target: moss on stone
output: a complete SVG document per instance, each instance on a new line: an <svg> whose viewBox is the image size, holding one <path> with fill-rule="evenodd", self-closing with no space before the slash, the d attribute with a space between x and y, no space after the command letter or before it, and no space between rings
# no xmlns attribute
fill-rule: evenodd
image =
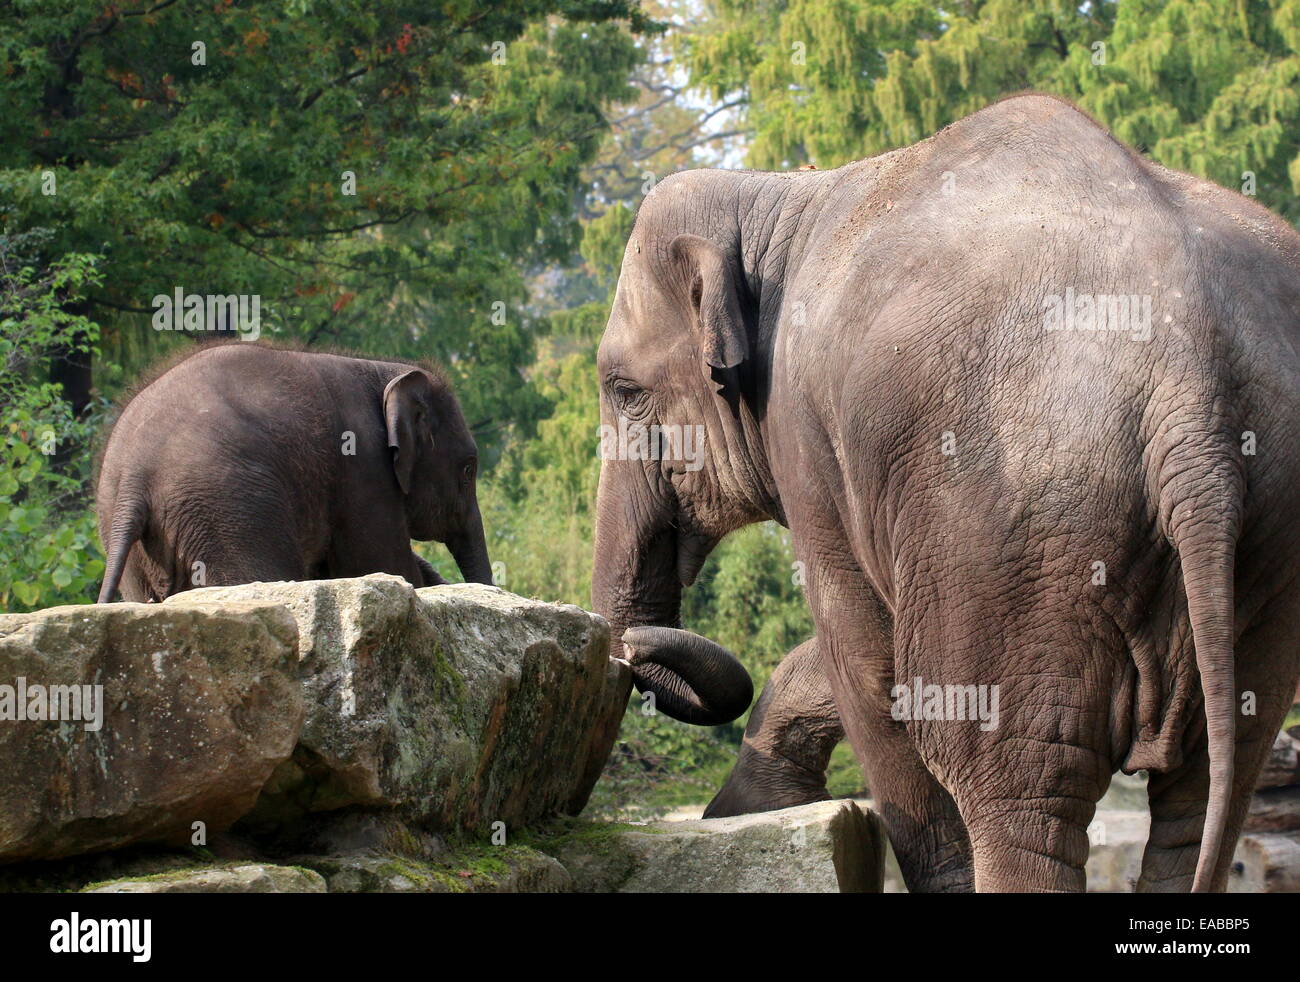
<svg viewBox="0 0 1300 982"><path fill-rule="evenodd" d="M88 883L81 887L78 892L86 892L119 883L132 882L167 882L183 880L202 873L230 869L250 864L247 860L222 863L210 863L149 874L133 875L126 875L106 880Z"/></svg>
<svg viewBox="0 0 1300 982"><path fill-rule="evenodd" d="M664 830L650 826L621 822L607 822L572 818L558 820L546 825L516 833L516 838L522 843L545 853L580 844L589 845L597 849L608 850L616 844L619 836L627 833L662 834Z"/></svg>
<svg viewBox="0 0 1300 982"><path fill-rule="evenodd" d="M541 851L515 844L498 846L485 841L468 840L456 844L451 851L434 859L422 859L386 852L380 856L358 857L359 865L351 866L347 857L322 857L315 869L329 880L351 868L365 889L382 889L387 882L399 877L410 883L414 892L440 892L465 893L492 890L507 883L513 874L550 861Z"/></svg>
<svg viewBox="0 0 1300 982"><path fill-rule="evenodd" d="M537 851L526 846L509 844L505 845L477 842L463 845L448 855L437 860L435 864L439 870L461 881L481 879L492 885L497 885L515 869L537 856Z"/></svg>

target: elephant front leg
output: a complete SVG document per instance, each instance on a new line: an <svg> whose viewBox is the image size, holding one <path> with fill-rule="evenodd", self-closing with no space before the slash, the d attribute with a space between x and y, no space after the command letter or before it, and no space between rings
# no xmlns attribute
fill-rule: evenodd
<svg viewBox="0 0 1300 982"><path fill-rule="evenodd" d="M951 796L925 766L904 725L892 718L890 693L894 676L893 622L883 604L869 589L848 584L838 578L848 574L824 573L814 578L810 591L817 626L824 673L830 684L847 736L864 771L875 809L885 823L905 884L910 892L973 892L974 882L971 845L966 827Z"/></svg>
<svg viewBox="0 0 1300 982"><path fill-rule="evenodd" d="M445 585L447 581L442 577L437 572L427 560L417 554L411 553L418 568L422 582L417 586L426 586Z"/></svg>
<svg viewBox="0 0 1300 982"><path fill-rule="evenodd" d="M739 757L726 782L703 813L705 818L722 817L775 810L830 799L826 784L826 771L831 753L843 737L843 730L828 680L823 670L820 649L815 638L800 645L788 653L771 676L750 716Z"/></svg>

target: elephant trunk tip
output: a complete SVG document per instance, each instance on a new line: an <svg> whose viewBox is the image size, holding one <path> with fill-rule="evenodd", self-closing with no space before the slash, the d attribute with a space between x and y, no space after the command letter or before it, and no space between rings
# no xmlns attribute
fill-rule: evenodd
<svg viewBox="0 0 1300 982"><path fill-rule="evenodd" d="M681 629L656 626L638 626L625 630L621 638L639 691L652 693L656 707L672 718L695 725L714 726L732 722L747 711L753 698L753 684L746 669L731 652L711 640Z"/></svg>

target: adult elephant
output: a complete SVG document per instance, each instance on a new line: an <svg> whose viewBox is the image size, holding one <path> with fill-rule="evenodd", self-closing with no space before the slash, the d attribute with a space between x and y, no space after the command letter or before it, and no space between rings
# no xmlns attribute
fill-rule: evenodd
<svg viewBox="0 0 1300 982"><path fill-rule="evenodd" d="M1300 454L1300 236L1268 211L1241 196L1145 161L1068 103L1034 94L994 104L917 145L832 170L781 174L692 170L660 183L643 202L627 246L613 308L598 354L603 424L608 428L704 426L702 467L675 451L621 453L601 465L593 601L614 626L677 623L680 594L719 539L744 524L770 518L789 526L806 579L824 671L911 890L1083 890L1088 824L1114 770L1148 769L1152 823L1139 886L1145 890L1222 890L1250 791L1300 675ZM892 686L913 680L998 693L999 725L945 718L895 718ZM637 682L716 699L714 676L664 671Z"/></svg>
<svg viewBox="0 0 1300 982"><path fill-rule="evenodd" d="M490 584L491 570L476 495L477 449L448 381L428 367L229 342L199 349L146 385L126 404L106 443L97 489L100 534L108 559L99 602L111 601L120 585L124 600L160 600L194 586L394 573L419 586L442 582L430 565L411 552L410 539L446 542L466 580Z"/></svg>

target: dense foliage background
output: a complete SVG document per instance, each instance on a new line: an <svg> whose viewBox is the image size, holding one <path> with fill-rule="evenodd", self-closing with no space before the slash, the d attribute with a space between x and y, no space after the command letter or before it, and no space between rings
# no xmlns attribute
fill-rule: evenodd
<svg viewBox="0 0 1300 982"><path fill-rule="evenodd" d="M1300 210L1300 0L955 0L942 4L908 0L520 0L202 0L0 0L0 610L92 601L103 569L90 485L94 435L132 380L153 361L194 339L151 329L151 297L174 290L261 295L265 335L381 356L433 357L451 372L486 459L480 494L498 578L508 589L549 600L588 604L598 423L594 354L636 204L657 179L683 167L826 167L917 140L997 98L1029 87L1070 97L1152 158L1252 194L1294 222ZM762 525L724 541L686 597L685 623L737 651L761 685L782 654L812 633L783 530ZM659 808L707 800L729 768L744 721L710 733L632 710L598 803ZM847 794L862 783L844 747L833 762L832 790ZM439 546L420 547L448 576L456 572Z"/></svg>

